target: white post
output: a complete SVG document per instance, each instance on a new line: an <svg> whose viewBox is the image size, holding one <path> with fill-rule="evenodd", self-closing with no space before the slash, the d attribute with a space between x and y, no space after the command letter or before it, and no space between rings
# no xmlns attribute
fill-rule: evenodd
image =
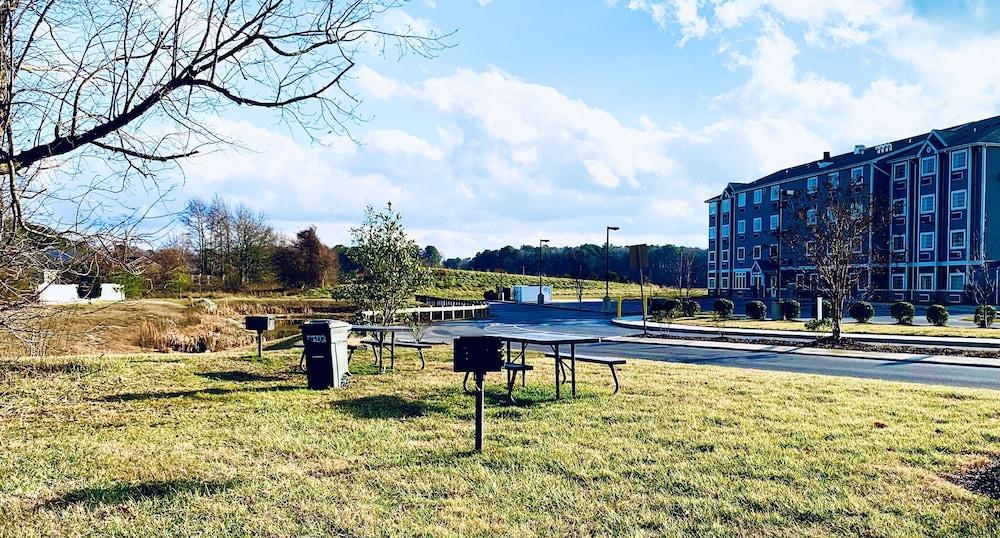
<svg viewBox="0 0 1000 538"><path fill-rule="evenodd" d="M823 297L818 297L816 297L817 304L816 317L817 320L821 320L823 317Z"/></svg>

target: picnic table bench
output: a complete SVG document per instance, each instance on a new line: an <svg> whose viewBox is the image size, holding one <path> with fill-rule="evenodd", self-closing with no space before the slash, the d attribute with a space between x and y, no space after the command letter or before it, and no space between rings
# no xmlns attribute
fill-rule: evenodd
<svg viewBox="0 0 1000 538"><path fill-rule="evenodd" d="M394 347L416 349L421 363L421 370L425 369L426 363L423 354L423 350L433 347L432 343L428 343L413 341L397 340L393 343ZM363 339L357 347L366 346L371 346L375 359L377 365L379 357L378 349L380 345L379 341L375 339ZM394 369L394 353L390 358L390 369Z"/></svg>
<svg viewBox="0 0 1000 538"><path fill-rule="evenodd" d="M620 387L615 368L617 366L626 364L627 360L625 358L594 355L576 354L576 361L585 363L602 364L609 367L614 383L614 389L613 394L617 393ZM565 383L567 379L565 362L560 362L562 371L563 379L562 383ZM544 355L550 358L556 358L555 353L549 352Z"/></svg>

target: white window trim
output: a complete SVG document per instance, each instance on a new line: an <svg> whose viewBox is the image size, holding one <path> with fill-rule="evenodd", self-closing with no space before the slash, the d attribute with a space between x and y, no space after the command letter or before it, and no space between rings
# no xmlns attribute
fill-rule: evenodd
<svg viewBox="0 0 1000 538"><path fill-rule="evenodd" d="M935 176L937 173L937 160L936 156L931 156L929 157L922 157L920 161L920 176ZM933 169L929 172L925 171L924 162L933 162Z"/></svg>
<svg viewBox="0 0 1000 538"><path fill-rule="evenodd" d="M758 204L762 203L763 197L763 189L756 189L754 192L754 204Z"/></svg>
<svg viewBox="0 0 1000 538"><path fill-rule="evenodd" d="M753 221L753 230L756 234L757 233L762 231L762 217L756 217Z"/></svg>
<svg viewBox="0 0 1000 538"><path fill-rule="evenodd" d="M769 230L777 230L779 222L778 215L771 215L769 219Z"/></svg>
<svg viewBox="0 0 1000 538"><path fill-rule="evenodd" d="M890 275L890 280L889 284L891 290L906 290L907 277L906 273L898 273ZM894 280L897 276L903 280L901 286L897 287L894 286Z"/></svg>
<svg viewBox="0 0 1000 538"><path fill-rule="evenodd" d="M966 210L968 207L968 194L967 189L960 189L951 192L950 199L950 203L952 204L951 211L962 210ZM963 198L964 204L960 207L954 207L954 196L958 193L963 193Z"/></svg>
<svg viewBox="0 0 1000 538"><path fill-rule="evenodd" d="M951 291L964 291L966 279L966 275L963 273L949 273L948 278L948 286ZM953 278L960 276L962 280L962 284L957 288L953 285Z"/></svg>
<svg viewBox="0 0 1000 538"><path fill-rule="evenodd" d="M727 276L723 276L722 278L721 276L721 288L724 289L729 289L729 280Z"/></svg>
<svg viewBox="0 0 1000 538"><path fill-rule="evenodd" d="M762 256L762 246L760 245L755 245L754 247L753 245L753 250L752 254L754 260L760 260Z"/></svg>
<svg viewBox="0 0 1000 538"><path fill-rule="evenodd" d="M934 291L934 275L931 273L918 273L917 278L918 291ZM923 282L924 278L930 278L930 287L923 287Z"/></svg>
<svg viewBox="0 0 1000 538"><path fill-rule="evenodd" d="M746 232L746 222L743 218L737 222L737 233L741 235L745 234Z"/></svg>
<svg viewBox="0 0 1000 538"><path fill-rule="evenodd" d="M736 253L737 251L736 256L738 261L741 261L745 260L745 247L738 247Z"/></svg>
<svg viewBox="0 0 1000 538"><path fill-rule="evenodd" d="M717 214L717 203L713 202L709 204L709 212L710 216L713 216Z"/></svg>
<svg viewBox="0 0 1000 538"><path fill-rule="evenodd" d="M839 172L831 172L828 177L828 181L832 187L836 188L839 187Z"/></svg>
<svg viewBox="0 0 1000 538"><path fill-rule="evenodd" d="M920 214L931 214L935 213L936 207L936 194L926 194L920 196L919 201L919 206ZM923 203L925 199L931 199L932 205L930 209L925 209Z"/></svg>
<svg viewBox="0 0 1000 538"><path fill-rule="evenodd" d="M961 250L965 249L967 245L966 238L966 234L965 230L952 230L949 234L949 241L950 249L955 250ZM961 234L962 240L962 246L956 246L954 240L955 234Z"/></svg>
<svg viewBox="0 0 1000 538"><path fill-rule="evenodd" d="M770 200L773 201L778 201L780 196L780 187L781 186L775 185L771 187L770 192Z"/></svg>
<svg viewBox="0 0 1000 538"><path fill-rule="evenodd" d="M818 177L814 176L807 179L807 192L812 193L816 193L818 190Z"/></svg>
<svg viewBox="0 0 1000 538"><path fill-rule="evenodd" d="M722 200L722 205L721 210L724 214L725 213L729 212L731 207L731 203L730 199L727 198Z"/></svg>
<svg viewBox="0 0 1000 538"><path fill-rule="evenodd" d="M743 192L737 195L737 206L742 208L746 206L746 194L747 193Z"/></svg>
<svg viewBox="0 0 1000 538"><path fill-rule="evenodd" d="M852 181L855 180L862 180L863 182L864 176L864 167L856 167L851 170L851 177Z"/></svg>
<svg viewBox="0 0 1000 538"><path fill-rule="evenodd" d="M902 212L898 214L894 214L894 216L907 216L908 210L908 206L905 198L897 198L899 199L894 199L892 205L892 209L895 210L895 206L898 201L902 207Z"/></svg>
<svg viewBox="0 0 1000 538"><path fill-rule="evenodd" d="M722 238L729 238L730 234L730 225L728 224L723 224L721 229L722 233Z"/></svg>
<svg viewBox="0 0 1000 538"><path fill-rule="evenodd" d="M726 264L729 260L729 252L728 250L725 250L721 251L721 261Z"/></svg>
<svg viewBox="0 0 1000 538"><path fill-rule="evenodd" d="M708 256L708 262L711 263L715 263L716 259L716 252L714 251L709 251Z"/></svg>
<svg viewBox="0 0 1000 538"><path fill-rule="evenodd" d="M921 232L919 238L918 246L920 252L929 252L934 251L935 237L934 232ZM930 235L931 241L930 247L924 249L923 238Z"/></svg>
<svg viewBox="0 0 1000 538"><path fill-rule="evenodd" d="M710 226L709 229L709 238L711 239L715 239L716 237L717 232L717 228L714 226Z"/></svg>
<svg viewBox="0 0 1000 538"><path fill-rule="evenodd" d="M902 180L907 178L908 167L906 163L896 163L893 167L893 180ZM903 167L903 173L901 176L897 176L895 173L899 167Z"/></svg>
<svg viewBox="0 0 1000 538"><path fill-rule="evenodd" d="M716 288L716 279L713 277L709 277L708 280L708 288L712 288L712 289Z"/></svg>
<svg viewBox="0 0 1000 538"><path fill-rule="evenodd" d="M969 157L970 157L968 149L965 149L953 152L951 156L951 170L954 171L967 170L969 167ZM960 154L964 154L965 158L965 164L961 167L954 167L955 156Z"/></svg>
<svg viewBox="0 0 1000 538"><path fill-rule="evenodd" d="M893 252L905 252L906 248L906 241L905 234L893 234L891 238L890 245ZM897 238L901 239L902 244L901 248L896 249L895 244L895 239Z"/></svg>

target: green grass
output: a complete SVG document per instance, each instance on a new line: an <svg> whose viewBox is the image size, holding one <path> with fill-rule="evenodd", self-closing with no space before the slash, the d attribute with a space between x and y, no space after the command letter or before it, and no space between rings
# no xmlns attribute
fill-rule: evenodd
<svg viewBox="0 0 1000 538"><path fill-rule="evenodd" d="M880 334L922 336L955 337L986 338L1000 338L1000 328L956 327L942 327L927 325L904 325L880 323L856 323L846 320L842 325L842 330L847 333L866 334ZM710 314L704 314L691 318L677 318L670 323L680 325L692 325L710 327L753 329L799 331L806 331L805 322L798 321L734 319L724 321L720 323L715 322Z"/></svg>
<svg viewBox="0 0 1000 538"><path fill-rule="evenodd" d="M538 285L538 276L448 269L433 269L433 283L420 293L451 298L482 299L484 291L495 290L498 285L510 286L515 285ZM543 276L543 285L553 286L553 296L558 299L577 299L576 284L573 279ZM609 287L611 297L639 297L640 289L638 284L612 282ZM583 280L583 298L603 298L605 291L605 284L603 280ZM675 289L659 286L647 286L645 291L648 296L669 296L677 294ZM706 290L696 290L695 296L705 295Z"/></svg>
<svg viewBox="0 0 1000 538"><path fill-rule="evenodd" d="M944 477L986 455L1000 453L1000 392L634 361L622 369L623 391L610 397L606 370L581 364L579 398L553 402L552 366L537 355L519 406L503 403L500 373L488 376L486 452L471 454L473 401L459 391L461 375L451 372L447 347L432 352L427 370L415 371L413 355L403 354L396 372L375 376L366 356L355 357L357 373L348 391L305 391L303 376L294 372L297 353L273 353L263 363L235 354L10 360L0 365L0 535L238 536L261 535L447 536L452 535L803 535L824 536L997 535L1000 502L958 487Z"/></svg>

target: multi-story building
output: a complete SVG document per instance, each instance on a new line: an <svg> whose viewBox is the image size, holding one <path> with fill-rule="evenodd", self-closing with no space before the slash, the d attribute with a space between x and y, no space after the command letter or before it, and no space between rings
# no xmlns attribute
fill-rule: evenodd
<svg viewBox="0 0 1000 538"><path fill-rule="evenodd" d="M706 201L709 213L708 293L719 296L768 298L777 296L779 266L782 296L808 295L811 268L806 259L787 248L780 257L777 231L780 218L795 218L786 208L779 218L781 199L788 191L809 192L835 185L872 194L872 199L890 201L892 216L887 230L872 231L862 253L882 248L890 252L878 271L871 271L869 290L875 299L926 302L969 302L972 275L981 275L984 259L991 274L1000 255L1000 230L996 221L1000 216L1000 116L867 147L858 145L852 152L834 156L825 152L822 159L784 169L748 183L729 183L721 194Z"/></svg>

